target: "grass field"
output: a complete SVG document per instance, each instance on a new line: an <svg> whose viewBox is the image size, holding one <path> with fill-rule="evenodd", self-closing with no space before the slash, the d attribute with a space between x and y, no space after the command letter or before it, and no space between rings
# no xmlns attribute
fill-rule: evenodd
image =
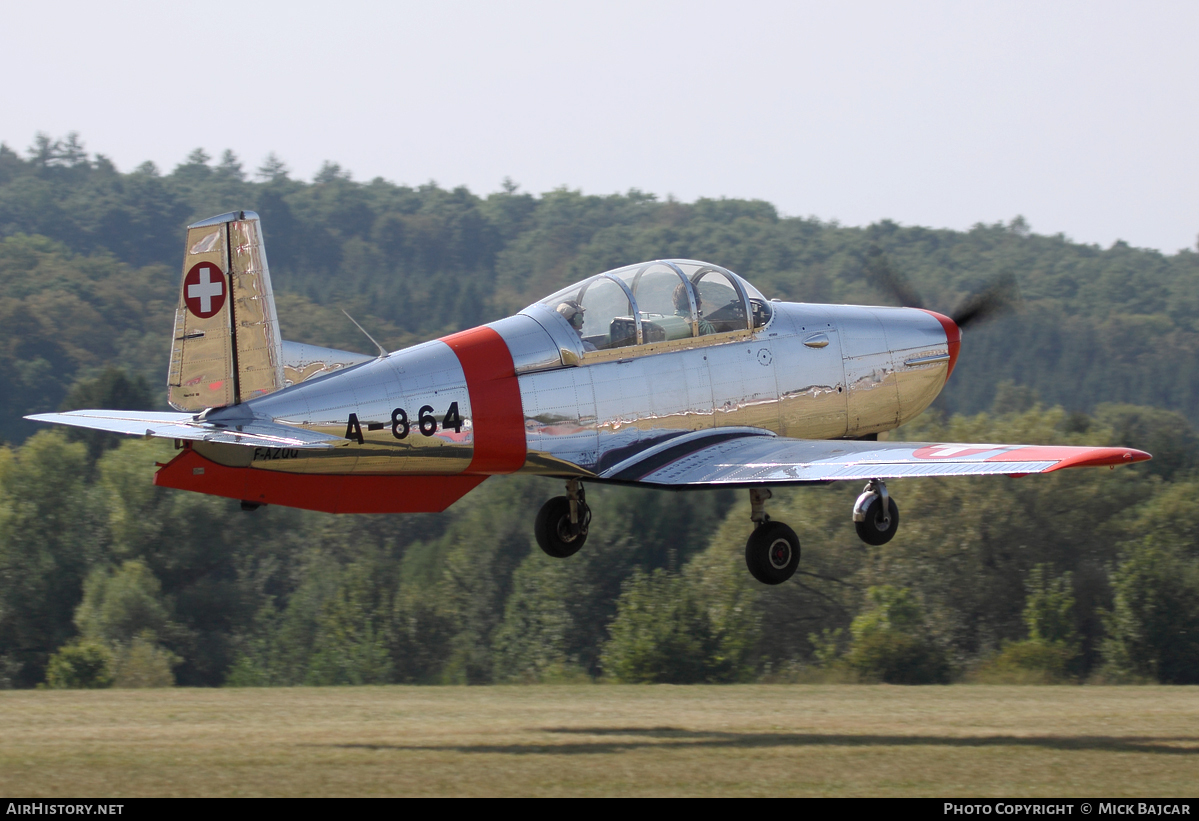
<svg viewBox="0 0 1199 821"><path fill-rule="evenodd" d="M0 795L33 796L615 795L1138 796L1194 796L1199 790L1199 687L923 687L764 685L702 687L578 686L76 691L0 691Z"/></svg>

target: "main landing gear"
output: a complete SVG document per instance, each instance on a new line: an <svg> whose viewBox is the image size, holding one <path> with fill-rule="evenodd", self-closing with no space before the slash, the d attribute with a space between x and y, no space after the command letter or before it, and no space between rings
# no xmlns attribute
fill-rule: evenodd
<svg viewBox="0 0 1199 821"><path fill-rule="evenodd" d="M885 483L881 480L871 480L857 499L853 511L853 518L858 536L867 544L874 546L886 544L895 536L899 525L899 515L896 503L890 498Z"/></svg>
<svg viewBox="0 0 1199 821"><path fill-rule="evenodd" d="M751 518L755 528L746 542L746 561L748 569L755 579L765 584L776 585L785 582L796 572L800 559L800 543L793 529L780 522L772 521L765 511L765 503L772 495L768 488L750 488ZM876 479L869 482L857 499L853 509L853 518L858 535L867 544L876 546L886 544L895 536L899 525L899 515L896 503L889 495L885 483Z"/></svg>
<svg viewBox="0 0 1199 821"><path fill-rule="evenodd" d="M789 580L797 570L801 555L801 546L794 531L784 523L773 521L765 511L765 503L773 496L768 488L750 488L751 513L754 529L747 540L745 550L747 567L756 580L765 584L776 585ZM573 555L581 549L587 539L591 516L582 485L576 477L566 482L567 495L552 498L542 506L535 520L535 534L538 544L545 553L554 558L565 558ZM858 535L865 543L875 546L886 544L895 536L899 525L898 509L882 480L871 480L856 500L853 510L853 518Z"/></svg>
<svg viewBox="0 0 1199 821"><path fill-rule="evenodd" d="M538 544L545 553L554 558L566 558L577 552L586 541L592 513L585 501L584 489L576 477L566 482L567 495L552 498L543 505L535 519L535 534Z"/></svg>
<svg viewBox="0 0 1199 821"><path fill-rule="evenodd" d="M787 581L795 572L799 564L801 551L798 538L791 528L780 522L772 521L765 511L765 503L772 495L768 488L750 488L751 518L755 526L746 543L745 551L747 567L753 577L764 584L776 585Z"/></svg>

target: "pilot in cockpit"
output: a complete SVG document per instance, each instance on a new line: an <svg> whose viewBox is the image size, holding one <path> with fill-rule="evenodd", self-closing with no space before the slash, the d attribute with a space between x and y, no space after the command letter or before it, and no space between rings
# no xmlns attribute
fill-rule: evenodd
<svg viewBox="0 0 1199 821"><path fill-rule="evenodd" d="M582 333L585 309L576 300L567 300L557 306L556 311L566 319L579 336L583 346L584 352L596 351L597 347L583 338Z"/></svg>
<svg viewBox="0 0 1199 821"><path fill-rule="evenodd" d="M675 315L690 320L690 306L686 286L681 282L673 291L673 301L676 309ZM696 307L698 318L698 332L700 336L715 333L715 329L711 322L704 318L702 311L702 305L700 293L696 290L695 295Z"/></svg>

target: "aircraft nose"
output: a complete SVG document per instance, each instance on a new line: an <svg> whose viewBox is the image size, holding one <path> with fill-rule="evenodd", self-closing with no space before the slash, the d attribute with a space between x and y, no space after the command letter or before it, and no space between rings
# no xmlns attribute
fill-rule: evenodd
<svg viewBox="0 0 1199 821"><path fill-rule="evenodd" d="M946 377L947 380L955 367L960 349L961 333L960 328L954 320L947 316L931 311L925 311L938 320L944 329L948 345L949 361Z"/></svg>

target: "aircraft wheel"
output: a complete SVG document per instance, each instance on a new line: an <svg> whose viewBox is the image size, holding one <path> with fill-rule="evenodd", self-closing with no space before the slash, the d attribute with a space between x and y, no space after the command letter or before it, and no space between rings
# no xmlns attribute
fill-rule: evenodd
<svg viewBox="0 0 1199 821"><path fill-rule="evenodd" d="M770 585L780 584L791 578L799 564L801 552L798 537L791 528L780 522L768 521L756 528L749 537L746 544L746 562L751 575L760 582Z"/></svg>
<svg viewBox="0 0 1199 821"><path fill-rule="evenodd" d="M880 499L876 496L865 510L864 521L855 521L855 528L862 541L873 546L878 546L888 543L895 535L899 525L899 516L897 506L893 499L888 498L888 515L885 519L881 516L882 506Z"/></svg>
<svg viewBox="0 0 1199 821"><path fill-rule="evenodd" d="M591 514L585 502L579 502L579 521L577 526L572 525L570 518L570 502L566 496L553 497L543 505L535 519L535 535L538 544L547 555L556 558L566 558L577 552L583 545L587 538Z"/></svg>

